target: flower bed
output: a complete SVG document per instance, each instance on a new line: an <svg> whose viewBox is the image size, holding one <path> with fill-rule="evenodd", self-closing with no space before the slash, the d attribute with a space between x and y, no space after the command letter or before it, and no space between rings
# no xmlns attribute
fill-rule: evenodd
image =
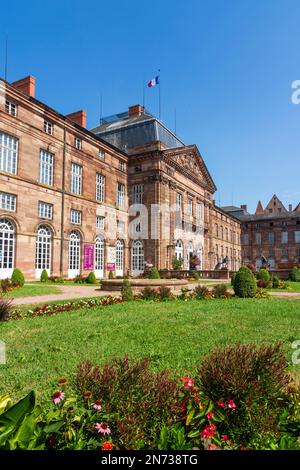
<svg viewBox="0 0 300 470"><path fill-rule="evenodd" d="M13 406L8 395L0 398L0 449L108 450L131 449L188 450L194 449L213 450L272 450L299 449L300 423L300 389L296 386L289 384L285 373L286 361L279 345L252 349L253 345L243 345L213 352L200 366L197 375L186 374L182 377L174 377L169 371L153 372L150 368L150 360L146 358L141 360L116 359L100 367L87 362L80 364L72 387L76 392L69 392L68 380L62 376L57 383L56 388L49 392L49 400L44 409L36 403L34 391ZM237 366L241 361L241 351L247 356L246 367L239 370ZM259 367L262 380L251 380ZM225 364L220 364L219 353L224 354ZM228 375L227 368L233 358L233 367ZM209 386L214 383L212 397Z"/></svg>

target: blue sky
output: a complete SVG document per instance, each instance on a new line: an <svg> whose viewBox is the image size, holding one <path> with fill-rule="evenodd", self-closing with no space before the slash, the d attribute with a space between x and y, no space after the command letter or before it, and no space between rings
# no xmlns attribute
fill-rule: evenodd
<svg viewBox="0 0 300 470"><path fill-rule="evenodd" d="M8 80L12 81L31 73L37 80L36 97L64 114L83 108L88 113L88 128L98 124L100 111L100 95L103 95L103 116L126 110L128 106L142 101L143 86L161 69L162 120L173 130L175 107L177 116L177 133L187 144L196 143L217 185L216 201L222 205L247 203L253 211L259 197L265 205L275 192L285 204L300 202L300 163L299 159L300 107L291 103L291 82L300 78L300 2L296 0L166 0L130 0L124 1L66 0L16 1L2 4L2 25L0 33L0 75L4 77L4 55L6 34L9 42L8 67ZM146 108L158 115L158 94L155 88L145 90Z"/></svg>

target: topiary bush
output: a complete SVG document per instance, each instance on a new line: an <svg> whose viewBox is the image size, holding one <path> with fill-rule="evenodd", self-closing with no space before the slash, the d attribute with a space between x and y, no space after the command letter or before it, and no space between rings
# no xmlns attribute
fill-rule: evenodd
<svg viewBox="0 0 300 470"><path fill-rule="evenodd" d="M113 271L109 271L108 278L109 279L114 279L115 275L114 277L114 272Z"/></svg>
<svg viewBox="0 0 300 470"><path fill-rule="evenodd" d="M121 295L123 300L128 301L132 301L134 297L132 288L130 283L128 279L124 279L123 284L121 290Z"/></svg>
<svg viewBox="0 0 300 470"><path fill-rule="evenodd" d="M49 278L47 271L44 269L41 274L40 277L40 282L46 282L50 279Z"/></svg>
<svg viewBox="0 0 300 470"><path fill-rule="evenodd" d="M11 281L16 285L20 286L20 287L24 286L25 280L24 276L21 270L17 268L15 268L13 272L11 277Z"/></svg>
<svg viewBox="0 0 300 470"><path fill-rule="evenodd" d="M96 284L97 280L95 275L94 272L90 272L85 280L86 283L89 284Z"/></svg>
<svg viewBox="0 0 300 470"><path fill-rule="evenodd" d="M248 267L244 266L236 273L234 284L234 289L235 295L239 297L244 298L250 297L251 298L255 296L257 288L256 280L254 276Z"/></svg>
<svg viewBox="0 0 300 470"><path fill-rule="evenodd" d="M256 277L257 277L258 281L259 280L269 281L270 279L270 274L268 270L263 268L259 270Z"/></svg>
<svg viewBox="0 0 300 470"><path fill-rule="evenodd" d="M151 279L160 279L160 275L157 268L156 267L152 267L149 274L148 278Z"/></svg>
<svg viewBox="0 0 300 470"><path fill-rule="evenodd" d="M300 269L296 267L294 267L291 271L289 275L289 279L292 281L296 282L300 282Z"/></svg>

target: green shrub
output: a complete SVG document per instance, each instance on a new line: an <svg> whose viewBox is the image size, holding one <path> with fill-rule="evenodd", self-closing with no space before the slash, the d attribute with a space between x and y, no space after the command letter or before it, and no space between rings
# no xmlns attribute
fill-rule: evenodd
<svg viewBox="0 0 300 470"><path fill-rule="evenodd" d="M198 281L200 278L200 276L198 272L195 272L193 275L194 280Z"/></svg>
<svg viewBox="0 0 300 470"><path fill-rule="evenodd" d="M236 278L236 272L232 272L231 277L231 286L234 286L235 276Z"/></svg>
<svg viewBox="0 0 300 470"><path fill-rule="evenodd" d="M282 398L286 387L290 380L286 370L288 364L280 344L259 347L254 344L237 344L215 350L206 357L198 368L200 383L205 394L215 403L219 402L228 403L232 400L236 407L231 419L231 429L239 436L242 441L252 438L254 433L271 431L276 428L283 404L280 398Z"/></svg>
<svg viewBox="0 0 300 470"><path fill-rule="evenodd" d="M158 295L160 300L163 301L172 298L172 293L170 288L166 286L161 286L158 291Z"/></svg>
<svg viewBox="0 0 300 470"><path fill-rule="evenodd" d="M41 274L40 278L40 282L46 282L50 279L49 278L47 271L44 269Z"/></svg>
<svg viewBox="0 0 300 470"><path fill-rule="evenodd" d="M296 282L300 282L300 269L296 267L294 267L291 271L289 275L289 279L292 281Z"/></svg>
<svg viewBox="0 0 300 470"><path fill-rule="evenodd" d="M197 285L199 286L196 286L193 292L196 299L201 300L210 298L211 296L210 290L205 286Z"/></svg>
<svg viewBox="0 0 300 470"><path fill-rule="evenodd" d="M55 283L62 284L64 283L64 279L58 276L50 276L49 279L49 281Z"/></svg>
<svg viewBox="0 0 300 470"><path fill-rule="evenodd" d="M76 276L74 280L75 283L77 284L81 284L85 283L86 278L80 274Z"/></svg>
<svg viewBox="0 0 300 470"><path fill-rule="evenodd" d="M277 275L273 275L271 279L272 287L276 289L279 288L280 282L280 280L278 276Z"/></svg>
<svg viewBox="0 0 300 470"><path fill-rule="evenodd" d="M115 276L113 271L109 271L108 278L109 279L114 279Z"/></svg>
<svg viewBox="0 0 300 470"><path fill-rule="evenodd" d="M160 275L157 268L156 267L152 267L149 274L148 278L151 279L160 279Z"/></svg>
<svg viewBox="0 0 300 470"><path fill-rule="evenodd" d="M154 289L148 286L147 286L142 290L141 294L141 298L144 300L156 300L158 297L158 292Z"/></svg>
<svg viewBox="0 0 300 470"><path fill-rule="evenodd" d="M258 280L270 281L268 280L270 280L270 274L268 270L266 269L260 269L257 274L257 276L256 276Z"/></svg>
<svg viewBox="0 0 300 470"><path fill-rule="evenodd" d="M20 286L20 287L24 286L25 281L24 276L21 270L17 268L15 268L13 272L11 277L11 281L16 285Z"/></svg>
<svg viewBox="0 0 300 470"><path fill-rule="evenodd" d="M168 371L155 372L151 370L150 359L132 360L127 357L113 360L100 367L94 366L90 363L84 363L79 366L76 378L77 389L83 394L87 390L91 391L92 396L101 400L102 410L109 418L113 416L112 431L113 441L116 448L128 450L146 448L156 449L162 426L170 426L180 419L179 399L180 387L178 380L171 378Z"/></svg>
<svg viewBox="0 0 300 470"><path fill-rule="evenodd" d="M226 284L218 284L213 287L213 296L216 298L228 298L229 296L229 291L228 293Z"/></svg>
<svg viewBox="0 0 300 470"><path fill-rule="evenodd" d="M244 266L236 273L234 284L234 291L236 296L244 298L249 297L254 297L256 293L257 286L256 284L256 280L254 276L248 267Z"/></svg>
<svg viewBox="0 0 300 470"><path fill-rule="evenodd" d="M94 272L90 272L85 280L86 283L89 284L96 284L97 282L96 276L95 276Z"/></svg>
<svg viewBox="0 0 300 470"><path fill-rule="evenodd" d="M173 270L181 270L182 268L183 263L183 259L182 258L178 258L178 260L175 255L172 260L172 266Z"/></svg>
<svg viewBox="0 0 300 470"><path fill-rule="evenodd" d="M181 291L177 298L181 300L188 300L188 299L190 296L191 290L188 288L181 288Z"/></svg>
<svg viewBox="0 0 300 470"><path fill-rule="evenodd" d="M13 289L14 287L14 285L11 279L6 278L1 280L1 290L4 294L5 293Z"/></svg>
<svg viewBox="0 0 300 470"><path fill-rule="evenodd" d="M126 301L132 301L134 297L132 288L130 283L128 279L124 279L121 291L122 299Z"/></svg>

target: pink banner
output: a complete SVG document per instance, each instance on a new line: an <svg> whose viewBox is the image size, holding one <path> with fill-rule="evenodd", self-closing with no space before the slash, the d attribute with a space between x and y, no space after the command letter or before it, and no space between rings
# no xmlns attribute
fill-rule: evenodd
<svg viewBox="0 0 300 470"><path fill-rule="evenodd" d="M84 244L84 270L93 270L94 266L94 245L92 244Z"/></svg>
<svg viewBox="0 0 300 470"><path fill-rule="evenodd" d="M115 271L115 263L107 263L107 264L106 266L108 271Z"/></svg>

